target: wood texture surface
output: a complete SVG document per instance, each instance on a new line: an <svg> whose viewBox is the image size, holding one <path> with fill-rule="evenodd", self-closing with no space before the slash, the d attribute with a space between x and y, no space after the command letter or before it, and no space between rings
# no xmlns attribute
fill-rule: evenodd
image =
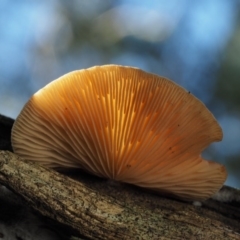
<svg viewBox="0 0 240 240"><path fill-rule="evenodd" d="M57 222L63 224L73 230L74 239L192 239L240 239L240 191L229 187L224 186L220 193L225 194L222 196L230 196L230 202L226 203L222 203L211 199L202 203L202 207L196 207L189 203L167 198L146 192L142 189L127 185L109 181L92 176L82 172L71 173L70 177L52 170L42 167L32 162L27 162L9 151L0 151L0 183L6 186L24 199L26 205L32 207L43 215L51 218ZM10 139L11 129L14 120L0 115L0 150L7 150L12 151Z"/></svg>
<svg viewBox="0 0 240 240"><path fill-rule="evenodd" d="M201 207L196 207L191 204L164 198L127 185L121 185L113 184L106 180L88 176L89 175L79 173L77 174L79 181L74 180L66 176L55 171L44 168L32 162L26 162L14 154L6 151L0 151L0 182L19 194L24 197L28 204L37 210L42 214L70 226L76 230L82 235L90 239L240 239L240 227L239 225L240 217L239 209L235 209L235 216L229 216L228 210L219 212Z"/></svg>

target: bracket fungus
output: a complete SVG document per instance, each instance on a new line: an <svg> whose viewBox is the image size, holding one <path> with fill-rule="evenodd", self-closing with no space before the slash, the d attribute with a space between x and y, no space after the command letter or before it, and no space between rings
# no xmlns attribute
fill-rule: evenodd
<svg viewBox="0 0 240 240"><path fill-rule="evenodd" d="M214 117L201 101L181 87L170 80L135 68L115 65L105 65L68 73L47 85L32 96L16 119L12 132L12 143L14 152L27 160L33 160L47 167L54 168L80 168L90 173L101 177L132 184L162 193L170 194L185 200L203 200L208 198L220 189L226 178L227 173L224 166L212 161L207 161L201 157L201 153L211 142L222 140L222 130Z"/></svg>

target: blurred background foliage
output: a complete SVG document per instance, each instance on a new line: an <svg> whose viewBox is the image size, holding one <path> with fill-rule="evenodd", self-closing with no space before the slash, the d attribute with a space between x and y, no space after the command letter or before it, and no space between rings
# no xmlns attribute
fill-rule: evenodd
<svg viewBox="0 0 240 240"><path fill-rule="evenodd" d="M213 113L222 126L224 133L224 140L220 143L214 143L203 153L207 159L213 159L226 165L229 173L226 184L240 188L240 17L239 10L240 4L238 0L203 0L199 1L183 0L155 0L151 1L145 0L140 1L134 0L73 0L69 1L61 0L31 0L14 1L0 0L0 113L16 118L25 103L33 93L51 81L68 72L78 69L87 68L95 65L114 64L129 65L170 78L187 89L204 102Z"/></svg>

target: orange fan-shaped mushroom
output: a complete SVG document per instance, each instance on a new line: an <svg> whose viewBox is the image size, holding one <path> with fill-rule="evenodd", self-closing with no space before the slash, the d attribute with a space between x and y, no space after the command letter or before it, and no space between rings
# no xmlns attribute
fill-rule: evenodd
<svg viewBox="0 0 240 240"><path fill-rule="evenodd" d="M107 65L69 73L52 82L32 96L16 120L12 132L12 143L14 152L28 160L33 160L48 167L59 168L81 168L98 176L132 184L161 192L169 193L183 199L192 200L203 200L215 193L222 185L226 178L225 168L220 164L202 159L200 154L209 144L222 139L222 131L216 120L203 103L184 89L168 79L151 74L135 68L112 65Z"/></svg>

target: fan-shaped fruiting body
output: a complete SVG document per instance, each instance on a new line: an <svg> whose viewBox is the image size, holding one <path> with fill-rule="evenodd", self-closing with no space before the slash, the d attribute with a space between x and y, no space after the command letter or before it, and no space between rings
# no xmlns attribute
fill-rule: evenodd
<svg viewBox="0 0 240 240"><path fill-rule="evenodd" d="M200 154L209 144L222 139L222 130L213 116L201 101L181 87L168 79L151 74L135 68L112 65L105 65L69 73L52 82L32 96L23 109L15 122L12 132L12 144L15 152L27 160L33 160L48 167L57 168L81 168L98 176L132 184L160 192L170 193L180 198L190 200L203 200L215 193L222 185L226 178L225 168L220 164L202 159Z"/></svg>

